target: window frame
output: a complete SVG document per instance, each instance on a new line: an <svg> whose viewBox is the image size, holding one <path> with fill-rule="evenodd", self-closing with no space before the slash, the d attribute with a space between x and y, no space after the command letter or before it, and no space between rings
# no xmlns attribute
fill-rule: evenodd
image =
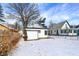
<svg viewBox="0 0 79 59"><path fill-rule="evenodd" d="M45 29L45 35L47 35L47 31Z"/></svg>

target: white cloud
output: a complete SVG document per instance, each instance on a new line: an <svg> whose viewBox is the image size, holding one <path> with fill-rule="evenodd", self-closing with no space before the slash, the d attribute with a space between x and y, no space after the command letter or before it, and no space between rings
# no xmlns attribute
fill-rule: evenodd
<svg viewBox="0 0 79 59"><path fill-rule="evenodd" d="M68 15L62 15L59 17L63 19L66 20L70 19Z"/></svg>
<svg viewBox="0 0 79 59"><path fill-rule="evenodd" d="M46 24L52 20L54 22L58 22L70 19L69 15L66 14L66 12L63 12L68 4L60 4L62 5L58 5L54 7L54 6L49 9L45 12L41 14L41 16L46 17L47 21L46 19Z"/></svg>
<svg viewBox="0 0 79 59"><path fill-rule="evenodd" d="M40 15L43 16L47 18L46 23L46 24L50 24L49 23L52 19L52 22L60 22L66 20L68 20L70 24L79 24L78 21L79 23L78 17L79 19L79 10L77 6L73 7L72 5L68 4L62 4L58 5L54 7L54 6L49 9L45 12L44 12ZM70 7L72 8L69 8ZM75 18L76 18L76 19L75 20ZM71 21L70 22L70 20L71 20Z"/></svg>

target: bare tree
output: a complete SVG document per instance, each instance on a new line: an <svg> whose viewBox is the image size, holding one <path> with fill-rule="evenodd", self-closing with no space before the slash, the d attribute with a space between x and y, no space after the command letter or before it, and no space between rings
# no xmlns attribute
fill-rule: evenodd
<svg viewBox="0 0 79 59"><path fill-rule="evenodd" d="M33 20L37 19L40 14L39 15L39 10L37 6L37 4L30 3L32 4L28 3L10 3L9 2L8 7L11 11L11 13L13 13L19 16L19 17L22 21L23 25L23 32L24 36L23 37L26 42L27 38L27 33L26 29L28 24L31 20Z"/></svg>

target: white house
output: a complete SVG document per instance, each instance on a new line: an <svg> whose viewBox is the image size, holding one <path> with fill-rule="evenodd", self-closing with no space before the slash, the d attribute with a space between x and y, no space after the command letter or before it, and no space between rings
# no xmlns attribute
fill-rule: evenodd
<svg viewBox="0 0 79 59"><path fill-rule="evenodd" d="M69 21L64 21L56 24L52 24L49 28L49 33L47 34L52 35L78 35L78 28L77 27L73 27L67 22Z"/></svg>
<svg viewBox="0 0 79 59"><path fill-rule="evenodd" d="M32 22L35 24L28 25L27 29L26 27L28 38L28 40L37 40L41 38L47 38L48 36L47 31L48 29L44 26L43 26L40 24Z"/></svg>

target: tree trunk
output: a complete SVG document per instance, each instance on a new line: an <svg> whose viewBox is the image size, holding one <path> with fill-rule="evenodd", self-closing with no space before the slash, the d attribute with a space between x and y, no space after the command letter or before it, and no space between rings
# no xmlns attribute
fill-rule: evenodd
<svg viewBox="0 0 79 59"><path fill-rule="evenodd" d="M24 37L23 35L24 41L27 41L27 36L28 38L27 33L27 29L26 31L27 26L27 22L24 22L23 27L23 31Z"/></svg>
<svg viewBox="0 0 79 59"><path fill-rule="evenodd" d="M24 29L23 31L24 37L23 35L24 41L27 41L27 30Z"/></svg>

